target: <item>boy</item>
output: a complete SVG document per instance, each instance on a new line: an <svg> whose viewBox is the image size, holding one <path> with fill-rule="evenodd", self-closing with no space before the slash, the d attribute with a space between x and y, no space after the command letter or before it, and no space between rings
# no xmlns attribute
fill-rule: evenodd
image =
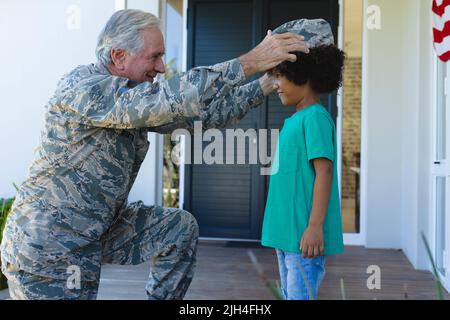
<svg viewBox="0 0 450 320"><path fill-rule="evenodd" d="M262 235L262 244L276 249L279 267L282 293L287 300L303 300L316 299L319 287L325 273L325 256L343 253L343 238L337 175L337 151L335 126L330 115L320 103L320 95L330 93L338 89L342 84L342 70L345 58L344 53L335 46L327 44L311 48L309 54L297 53L297 62L284 62L268 72L274 79L274 86L284 106L296 106L297 112L286 120L280 135L277 148L279 163L274 165L279 171L270 177L270 184L264 219Z"/></svg>

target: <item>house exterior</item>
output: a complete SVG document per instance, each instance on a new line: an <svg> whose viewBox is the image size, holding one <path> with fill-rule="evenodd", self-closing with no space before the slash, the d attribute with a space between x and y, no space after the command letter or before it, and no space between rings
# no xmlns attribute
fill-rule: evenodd
<svg viewBox="0 0 450 320"><path fill-rule="evenodd" d="M447 159L450 148L448 81L449 65L439 61L433 49L431 0L276 0L130 0L126 1L48 0L36 3L21 0L0 2L0 36L14 49L0 52L2 61L7 61L1 83L3 123L1 127L0 144L7 153L0 162L0 197L13 196L12 182L19 183L25 178L42 123L42 111L60 76L77 65L93 62L96 37L107 19L115 10L127 7L149 11L161 17L166 28L167 58L175 58L179 71L236 57L250 49L262 39L266 31L294 18L326 18L332 25L337 44L348 53L348 65L343 89L336 94L322 98L324 103L335 118L341 152L339 157L342 204L352 206L355 227L344 235L345 244L375 248L401 248L415 269L431 270L421 233L428 239L444 285L450 290L450 257L447 253L450 246L450 164ZM199 221L203 238L258 241L269 177L260 175L258 165L186 165L180 167L180 206L192 211ZM163 137L156 134L150 134L151 147L130 198L148 203L162 204ZM275 97L270 97L260 109L252 111L236 128L276 129L282 127L283 119L294 111L279 106Z"/></svg>

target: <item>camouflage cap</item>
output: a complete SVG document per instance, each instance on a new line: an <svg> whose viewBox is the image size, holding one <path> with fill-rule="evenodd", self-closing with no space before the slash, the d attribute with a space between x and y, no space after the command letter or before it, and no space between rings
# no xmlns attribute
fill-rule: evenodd
<svg viewBox="0 0 450 320"><path fill-rule="evenodd" d="M291 32L305 37L305 40L311 48L321 45L329 45L334 44L334 38L330 24L326 20L322 19L300 19L288 22L277 28L273 32L273 34L278 34L287 32Z"/></svg>

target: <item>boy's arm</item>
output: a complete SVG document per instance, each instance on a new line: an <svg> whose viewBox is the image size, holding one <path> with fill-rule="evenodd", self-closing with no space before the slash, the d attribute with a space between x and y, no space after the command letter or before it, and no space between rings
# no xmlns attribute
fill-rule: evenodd
<svg viewBox="0 0 450 320"><path fill-rule="evenodd" d="M300 247L303 258L314 258L318 256L324 255L323 226L325 219L330 196L333 174L333 162L325 158L318 158L312 160L316 175L314 185L312 209L308 226L304 233L300 242Z"/></svg>

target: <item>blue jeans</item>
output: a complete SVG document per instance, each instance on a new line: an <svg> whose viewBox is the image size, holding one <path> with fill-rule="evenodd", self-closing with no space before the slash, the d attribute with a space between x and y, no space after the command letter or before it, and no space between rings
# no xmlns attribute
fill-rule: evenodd
<svg viewBox="0 0 450 320"><path fill-rule="evenodd" d="M294 253L276 249L278 260L282 293L285 299L290 300L313 300L317 299L318 289L325 275L325 256L321 256L311 259L307 259L302 257L301 253Z"/></svg>

